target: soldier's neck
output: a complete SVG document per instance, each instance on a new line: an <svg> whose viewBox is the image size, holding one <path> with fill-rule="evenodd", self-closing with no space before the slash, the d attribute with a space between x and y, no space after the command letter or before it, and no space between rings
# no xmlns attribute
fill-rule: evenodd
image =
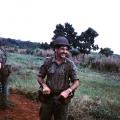
<svg viewBox="0 0 120 120"><path fill-rule="evenodd" d="M60 64L64 62L64 58L63 58L56 56L55 55L55 60L57 64Z"/></svg>

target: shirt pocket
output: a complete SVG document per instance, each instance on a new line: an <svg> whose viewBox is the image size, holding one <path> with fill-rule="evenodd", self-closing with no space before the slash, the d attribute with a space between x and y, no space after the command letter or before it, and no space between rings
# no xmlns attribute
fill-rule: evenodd
<svg viewBox="0 0 120 120"><path fill-rule="evenodd" d="M55 72L55 68L56 67L52 66L48 68L48 74L54 74Z"/></svg>
<svg viewBox="0 0 120 120"><path fill-rule="evenodd" d="M58 75L60 76L64 76L65 74L65 73L64 69L61 69L57 71Z"/></svg>

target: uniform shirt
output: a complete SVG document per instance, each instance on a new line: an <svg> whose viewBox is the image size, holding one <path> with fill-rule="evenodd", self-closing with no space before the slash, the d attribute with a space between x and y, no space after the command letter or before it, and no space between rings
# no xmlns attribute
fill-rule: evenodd
<svg viewBox="0 0 120 120"><path fill-rule="evenodd" d="M0 71L0 82L5 82L9 76L11 72L11 66L9 65L3 65L5 66L1 68Z"/></svg>
<svg viewBox="0 0 120 120"><path fill-rule="evenodd" d="M79 79L77 75L77 69L74 63L69 58L65 58L64 62L60 64L57 64L55 60L55 57L49 57L51 58L46 58L45 62L43 64L40 68L38 76L42 77L44 79L46 76L46 83L50 89L55 90L64 90L66 89L71 85L69 84L75 80L78 80Z"/></svg>

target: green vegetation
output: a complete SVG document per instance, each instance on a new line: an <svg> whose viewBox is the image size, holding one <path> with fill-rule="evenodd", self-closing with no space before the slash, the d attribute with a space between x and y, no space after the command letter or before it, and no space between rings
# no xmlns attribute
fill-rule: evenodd
<svg viewBox="0 0 120 120"><path fill-rule="evenodd" d="M120 71L120 55L115 55L115 54L111 56L107 57L103 55L97 53L93 53L89 55L85 55L85 56L80 54L76 56L73 57L74 61L78 64L79 64L83 67L89 68L93 70L96 70L100 72L105 72L118 73L119 75Z"/></svg>
<svg viewBox="0 0 120 120"><path fill-rule="evenodd" d="M96 120L94 119L101 120L108 120L106 119L112 120L116 119L115 120L119 119L120 113L120 74L118 73L101 73L97 71L90 70L89 68L84 68L78 65L78 72L80 80L80 86L77 90L75 94L75 98L73 98L69 112L74 116L75 116L76 120L82 119L83 117L87 116L87 120ZM43 63L44 57L39 57L28 55L24 55L12 53L8 53L8 61L7 61L12 67L12 73L10 77L11 79L11 87L18 90L26 92L26 90L29 94L29 98L31 96L30 92L32 93L37 91L39 88L39 86L37 82L37 74L39 70L39 66Z"/></svg>
<svg viewBox="0 0 120 120"><path fill-rule="evenodd" d="M15 89L24 90L30 91L37 90L38 90L38 86L37 82L36 78L37 80L37 75L39 67L43 61L42 59L45 59L43 58L37 57L29 55L24 55L12 53L8 54L8 65L9 63L12 67L12 73L10 77L11 81L11 87Z"/></svg>
<svg viewBox="0 0 120 120"><path fill-rule="evenodd" d="M73 26L71 25L73 24L67 23L63 24L65 25L59 24L57 24L55 30L53 31L54 35L52 39L54 40L51 42L51 46L53 47L54 43L54 41L58 36L65 36L68 40L72 48L71 51L72 51L72 55L76 55L76 53L75 48L77 51L77 52L85 54L90 54L92 49L94 51L95 51L99 49L98 45L96 45L94 44L95 40L94 40L98 35L98 34L94 29L89 27L86 31L82 32L79 36L77 32L75 32L75 30Z"/></svg>
<svg viewBox="0 0 120 120"><path fill-rule="evenodd" d="M98 53L105 55L107 57L113 55L113 51L109 48L101 48L100 52Z"/></svg>
<svg viewBox="0 0 120 120"><path fill-rule="evenodd" d="M120 94L119 96L120 88L119 90L120 86L120 76L115 74L111 75L109 74L111 73L107 73L105 74L92 71L91 71L88 69L82 69L81 72L79 68L79 75L81 83L81 85L77 91L76 95L85 94L89 95L93 98L96 98L97 97L102 99L105 100L113 102L120 104Z"/></svg>

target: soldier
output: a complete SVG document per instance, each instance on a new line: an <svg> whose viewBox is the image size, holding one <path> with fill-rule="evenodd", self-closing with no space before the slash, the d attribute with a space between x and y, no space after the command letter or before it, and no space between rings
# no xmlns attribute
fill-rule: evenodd
<svg viewBox="0 0 120 120"><path fill-rule="evenodd" d="M8 78L11 72L10 70L10 66L8 65L6 65L6 60L7 58L5 53L1 48L0 50L0 107L5 108L8 106Z"/></svg>
<svg viewBox="0 0 120 120"><path fill-rule="evenodd" d="M67 120L67 114L68 106L75 90L79 85L79 79L77 73L77 69L74 63L67 57L70 46L68 41L65 37L61 36L58 36L54 41L54 49L55 55L52 57L46 58L46 59L43 64L40 68L38 76L38 83L40 84L41 88L40 92L39 93L39 97L41 102L40 113L40 120L51 120L52 116L54 116L54 120ZM46 81L45 79L46 77Z"/></svg>

